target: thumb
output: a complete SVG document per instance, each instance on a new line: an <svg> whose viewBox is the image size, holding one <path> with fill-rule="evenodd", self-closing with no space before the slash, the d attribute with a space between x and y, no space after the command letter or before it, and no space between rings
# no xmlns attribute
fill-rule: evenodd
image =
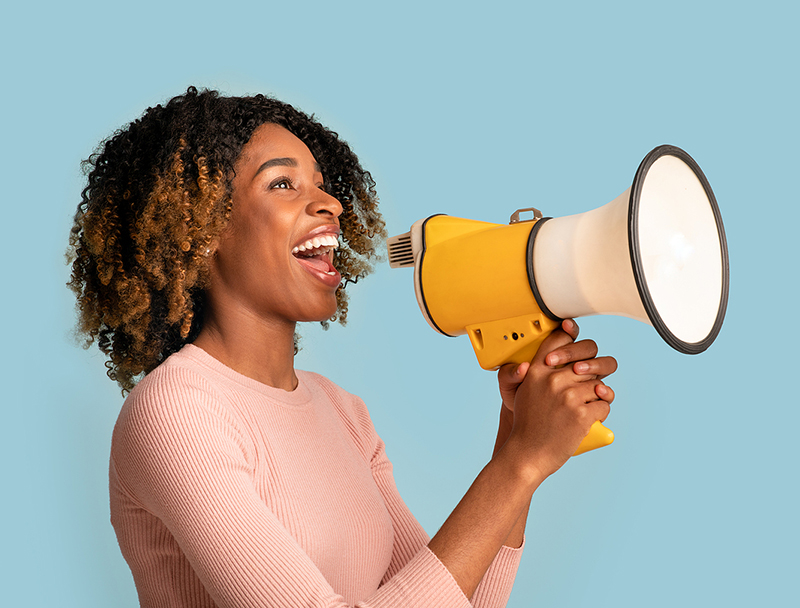
<svg viewBox="0 0 800 608"><path fill-rule="evenodd" d="M498 372L498 382L501 393L505 391L513 391L523 382L530 367L530 362L525 362L518 364L511 363L503 365Z"/></svg>

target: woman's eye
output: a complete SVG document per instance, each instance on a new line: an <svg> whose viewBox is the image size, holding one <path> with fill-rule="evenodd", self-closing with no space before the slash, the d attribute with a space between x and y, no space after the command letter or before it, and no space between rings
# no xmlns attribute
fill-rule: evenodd
<svg viewBox="0 0 800 608"><path fill-rule="evenodd" d="M292 181L288 178L283 177L275 180L270 184L269 189L292 189Z"/></svg>

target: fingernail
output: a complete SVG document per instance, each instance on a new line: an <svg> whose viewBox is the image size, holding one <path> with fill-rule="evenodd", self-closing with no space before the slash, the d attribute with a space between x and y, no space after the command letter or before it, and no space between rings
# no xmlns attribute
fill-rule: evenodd
<svg viewBox="0 0 800 608"><path fill-rule="evenodd" d="M588 363L582 362L581 363L577 363L574 368L575 372L578 373L583 373L589 370L589 366Z"/></svg>
<svg viewBox="0 0 800 608"><path fill-rule="evenodd" d="M559 359L557 355L551 355L553 354L547 356L547 364L550 366L554 366L558 364L559 363Z"/></svg>

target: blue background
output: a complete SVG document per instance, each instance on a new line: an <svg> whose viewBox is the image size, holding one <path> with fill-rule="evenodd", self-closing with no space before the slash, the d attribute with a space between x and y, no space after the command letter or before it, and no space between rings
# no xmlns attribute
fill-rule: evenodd
<svg viewBox="0 0 800 608"><path fill-rule="evenodd" d="M75 318L63 254L82 183L79 162L117 128L194 83L233 94L268 92L315 114L349 141L376 178L390 234L404 233L415 220L438 212L502 223L517 207L536 206L554 217L586 211L607 203L627 188L642 157L657 144L672 143L685 149L699 162L715 190L725 222L731 259L731 293L726 324L712 349L694 358L670 350L647 325L609 317L583 319L582 331L619 359L620 370L608 380L618 394L608 425L617 433L615 445L573 460L539 489L532 505L527 547L510 606L783 606L796 600L798 517L797 267L798 178L798 12L787 2L733 2L441 2L412 0L390 4L258 2L14 3L3 9L0 43L3 79L0 125L4 234L0 242L2 272L3 486L0 572L7 606L136 607L135 588L108 521L107 462L111 430L123 398L105 374L100 352L80 349L71 333ZM494 375L480 370L466 338L448 339L431 332L415 304L410 272L382 267L354 289L348 327L306 327L297 366L321 372L366 400L393 459L400 491L429 533L434 534L491 454L499 401Z"/></svg>

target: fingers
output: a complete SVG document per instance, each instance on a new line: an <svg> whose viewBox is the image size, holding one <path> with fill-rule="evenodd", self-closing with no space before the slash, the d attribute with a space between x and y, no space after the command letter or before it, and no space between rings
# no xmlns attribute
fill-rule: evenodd
<svg viewBox="0 0 800 608"><path fill-rule="evenodd" d="M562 321L561 327L572 339L574 342L577 338L579 333L579 328L576 322L572 319L566 319Z"/></svg>
<svg viewBox="0 0 800 608"><path fill-rule="evenodd" d="M518 364L507 364L501 367L498 373L498 385L504 408L513 411L516 392L519 386L524 380L530 367L530 363L525 362Z"/></svg>
<svg viewBox="0 0 800 608"><path fill-rule="evenodd" d="M606 420L610 413L610 407L615 397L614 391L598 380L595 385L591 387L591 394L587 394L587 400L584 405L586 412L587 419L591 424L596 420L602 422Z"/></svg>
<svg viewBox="0 0 800 608"><path fill-rule="evenodd" d="M603 383L601 377L614 372L618 364L613 357L597 357L597 345L589 340L573 343L573 337L577 335L576 327L566 323L563 328L555 330L543 344L529 367L510 365L501 368L499 375L501 386L513 386L513 399L509 399L511 414L503 410L507 420L512 420L508 440L519 438L523 445L531 447L536 457L537 466L549 462L554 466L545 469L555 470L572 455L580 442L595 421L605 421L609 415L615 392ZM575 370L578 363L588 364L577 368L582 374Z"/></svg>
<svg viewBox="0 0 800 608"><path fill-rule="evenodd" d="M615 397L615 393L611 387L609 387L601 382L595 388L595 392L599 399L606 402L610 405L614 401Z"/></svg>
<svg viewBox="0 0 800 608"><path fill-rule="evenodd" d="M617 370L617 363L616 359L610 356L604 356L577 361L573 366L574 373L578 375L590 375L601 379L613 373Z"/></svg>
<svg viewBox="0 0 800 608"><path fill-rule="evenodd" d="M614 401L615 395L612 389L601 382L597 380L597 384L593 387L594 393L594 398L586 402L585 406L587 409L587 416L592 422L596 420L602 423L606 420L610 413L611 405Z"/></svg>
<svg viewBox="0 0 800 608"><path fill-rule="evenodd" d="M590 425L596 421L604 422L610 413L610 407L614 397L614 391L598 380L592 380L571 385L563 392L564 402L568 409L572 409L584 425Z"/></svg>
<svg viewBox="0 0 800 608"><path fill-rule="evenodd" d="M566 363L573 359L569 359L569 355L562 354L560 350L564 347L574 343L579 333L579 328L576 322L571 319L562 320L561 329L554 331L541 345L539 352L545 354L545 361L547 365L554 366Z"/></svg>
<svg viewBox="0 0 800 608"><path fill-rule="evenodd" d="M560 353L561 349L574 343L573 337L567 332L561 329L555 329L547 336L540 346L533 360L538 361L544 364L552 367L556 365L550 363L550 356L554 353ZM557 359L561 356L557 354Z"/></svg>
<svg viewBox="0 0 800 608"><path fill-rule="evenodd" d="M524 380L530 365L527 361L519 364L507 364L502 366L498 372L498 380L501 390L508 389L513 389Z"/></svg>
<svg viewBox="0 0 800 608"><path fill-rule="evenodd" d="M599 380L598 381L594 381L588 386L583 394L584 395L585 403L594 405L598 403L605 406L610 406L613 402L615 398L615 394L613 390Z"/></svg>
<svg viewBox="0 0 800 608"><path fill-rule="evenodd" d="M598 351L596 343L591 340L585 340L562 345L548 353L545 360L546 364L550 366L562 365L591 358L596 357Z"/></svg>
<svg viewBox="0 0 800 608"><path fill-rule="evenodd" d="M606 401L600 400L598 401L592 402L591 407L592 405L593 410L589 417L594 420L598 421L602 423L606 421L610 413L610 403Z"/></svg>

